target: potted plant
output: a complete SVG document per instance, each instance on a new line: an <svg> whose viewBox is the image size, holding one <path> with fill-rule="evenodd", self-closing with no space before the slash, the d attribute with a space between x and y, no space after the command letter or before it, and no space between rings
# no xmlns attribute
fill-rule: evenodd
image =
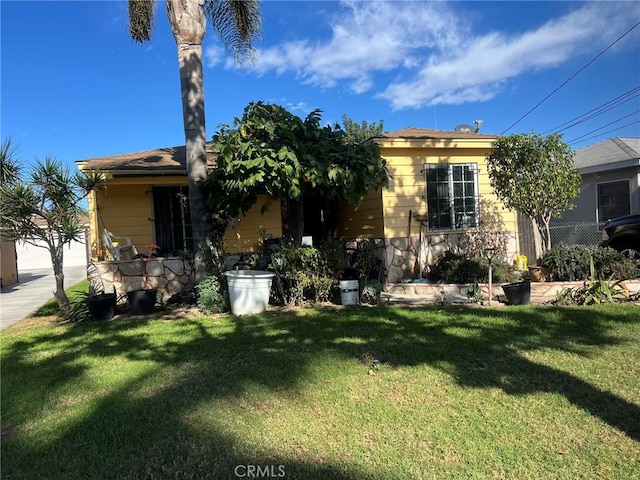
<svg viewBox="0 0 640 480"><path fill-rule="evenodd" d="M531 283L527 281L523 281L519 282L502 285L502 288L505 294L506 300L509 305L527 305L530 303L531 289Z"/></svg>
<svg viewBox="0 0 640 480"><path fill-rule="evenodd" d="M549 268L539 265L532 266L528 266L529 276L532 282L544 282L551 281L552 272Z"/></svg>
<svg viewBox="0 0 640 480"><path fill-rule="evenodd" d="M152 313L154 310L157 299L157 288L145 288L150 285L148 280L147 263L151 260L154 249L160 248L156 245L150 245L148 257L144 259L143 288L127 292L127 298L131 308L131 312L135 315L144 315Z"/></svg>
<svg viewBox="0 0 640 480"><path fill-rule="evenodd" d="M155 307L157 296L157 289L140 289L127 292L127 298L131 307L131 312L135 315L143 315L152 313Z"/></svg>
<svg viewBox="0 0 640 480"><path fill-rule="evenodd" d="M117 297L114 289L114 293L106 293L104 292L98 293L94 291L90 291L85 300L90 317L95 320L100 321L110 320L114 316L115 312Z"/></svg>

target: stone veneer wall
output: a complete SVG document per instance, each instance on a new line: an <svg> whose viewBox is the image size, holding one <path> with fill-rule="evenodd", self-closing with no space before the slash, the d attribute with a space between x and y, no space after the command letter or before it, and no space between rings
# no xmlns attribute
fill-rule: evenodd
<svg viewBox="0 0 640 480"><path fill-rule="evenodd" d="M466 301L467 297L467 293L472 284L397 283L387 285L386 293L391 294L410 296L425 296L435 298L444 298L448 300L457 301L461 299ZM564 288L577 288L584 285L584 281L576 281L572 282L531 282L531 303L541 303L555 300L557 294ZM640 292L640 279L636 280L626 280L619 283L619 285L627 295L631 295ZM505 283L494 283L492 293L494 297L498 295L505 296L501 287ZM485 299L488 299L488 284L478 284L481 290Z"/></svg>
<svg viewBox="0 0 640 480"><path fill-rule="evenodd" d="M384 265L386 269L386 283L392 284L409 279L419 278L420 266L417 261L421 260L422 270L426 271L428 266L436 263L437 259L443 255L445 251L459 247L460 235L456 233L449 234L431 234L424 237L421 246L420 237L406 237L385 239L384 256ZM518 255L516 249L516 235L512 232L504 232L507 236L507 256L502 260L510 263L514 261Z"/></svg>
<svg viewBox="0 0 640 480"><path fill-rule="evenodd" d="M164 302L173 295L189 289L195 284L195 274L192 261L175 257L177 258L159 258L96 262L94 271L98 281L102 283L105 292L113 292L114 286L120 302L125 302L126 292L143 289L157 289L159 299ZM96 281L89 278L90 283Z"/></svg>

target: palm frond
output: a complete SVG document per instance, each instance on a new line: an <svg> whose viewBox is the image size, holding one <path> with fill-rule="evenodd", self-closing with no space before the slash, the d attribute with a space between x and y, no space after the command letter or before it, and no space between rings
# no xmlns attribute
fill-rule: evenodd
<svg viewBox="0 0 640 480"><path fill-rule="evenodd" d="M262 17L260 9L260 2L256 0L209 0L206 4L206 12L226 48L232 52L237 63L241 65L247 60L254 61L255 57L254 41L261 33Z"/></svg>
<svg viewBox="0 0 640 480"><path fill-rule="evenodd" d="M6 139L0 147L0 184L16 181L20 172L20 166L17 157L17 148L13 146L11 138Z"/></svg>
<svg viewBox="0 0 640 480"><path fill-rule="evenodd" d="M133 40L139 43L143 43L150 40L154 24L155 12L155 0L128 0L129 20L129 31Z"/></svg>

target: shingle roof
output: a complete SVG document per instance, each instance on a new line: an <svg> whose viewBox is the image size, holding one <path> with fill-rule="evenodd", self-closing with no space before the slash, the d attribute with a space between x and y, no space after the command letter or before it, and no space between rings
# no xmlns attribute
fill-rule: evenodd
<svg viewBox="0 0 640 480"><path fill-rule="evenodd" d="M186 171L186 146L177 146L132 153L115 155L88 159L75 162L78 163L85 163L85 168L90 170L94 169L98 169L102 171L139 170L145 170L152 169L155 171ZM209 165L215 165L215 156L210 150L210 143L207 146L207 160Z"/></svg>
<svg viewBox="0 0 640 480"><path fill-rule="evenodd" d="M384 133L374 138L391 138L414 139L492 139L497 138L497 135L493 135L478 133L471 133L451 131L436 130L412 127L396 130L398 131Z"/></svg>
<svg viewBox="0 0 640 480"><path fill-rule="evenodd" d="M636 160L640 160L640 138L632 137L623 138L619 137L615 137L580 149L575 151L574 161L579 170L590 167L604 166L618 163Z"/></svg>

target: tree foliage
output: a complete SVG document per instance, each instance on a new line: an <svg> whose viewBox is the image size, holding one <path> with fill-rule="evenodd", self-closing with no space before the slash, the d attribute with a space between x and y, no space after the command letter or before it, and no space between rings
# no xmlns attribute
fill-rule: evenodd
<svg viewBox="0 0 640 480"><path fill-rule="evenodd" d="M56 282L55 298L62 311L68 311L69 304L64 288L63 258L64 246L80 238L83 228L80 223L80 216L83 212L80 203L100 181L100 172L94 172L89 176L79 172L71 173L70 169L57 160L48 157L43 161L37 161L31 170L23 177L15 177L10 181L3 181L0 187L0 219L3 235L13 240L19 240L38 247L46 248L50 254ZM16 164L15 157L5 155L13 152L4 143L2 150L2 166Z"/></svg>
<svg viewBox="0 0 640 480"><path fill-rule="evenodd" d="M500 200L509 208L514 209L530 218L533 226L536 255L539 259L544 252L551 247L549 224L552 217L557 217L574 206L572 202L579 194L582 181L573 160L574 153L558 133L544 136L533 133L527 134L516 134L498 138L493 144L488 159L488 168L491 184Z"/></svg>
<svg viewBox="0 0 640 480"><path fill-rule="evenodd" d="M359 124L350 118L347 114L343 114L342 119L345 135L345 141L349 143L360 143L383 133L384 127L384 120L380 120L378 124L374 122L370 123L364 120Z"/></svg>
<svg viewBox="0 0 640 480"><path fill-rule="evenodd" d="M16 181L19 176L20 170L20 166L16 156L17 152L16 148L12 144L11 138L5 140L0 148L0 185L2 185Z"/></svg>
<svg viewBox="0 0 640 480"><path fill-rule="evenodd" d="M312 191L327 200L341 199L357 206L362 196L370 189L388 186L387 166L375 143L353 144L346 141L346 136L339 126L321 126L321 110L314 110L304 120L278 105L257 102L249 104L244 110L242 117L235 119L232 126L223 125L213 138L213 148L217 154L216 167L204 184L208 194L208 214L213 223L225 227L228 220L246 212L257 202L259 193L282 199L301 200L305 192Z"/></svg>

